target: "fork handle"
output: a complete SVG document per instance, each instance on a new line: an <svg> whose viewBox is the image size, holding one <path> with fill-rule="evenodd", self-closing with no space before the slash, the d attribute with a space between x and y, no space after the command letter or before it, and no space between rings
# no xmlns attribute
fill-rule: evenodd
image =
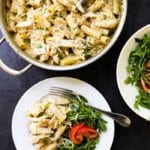
<svg viewBox="0 0 150 150"><path fill-rule="evenodd" d="M111 112L102 110L98 108L88 105L89 106L97 110L98 111L99 111L104 114L110 117L111 118L117 123L124 127L129 127L131 125L131 121L130 118L122 114L116 113Z"/></svg>

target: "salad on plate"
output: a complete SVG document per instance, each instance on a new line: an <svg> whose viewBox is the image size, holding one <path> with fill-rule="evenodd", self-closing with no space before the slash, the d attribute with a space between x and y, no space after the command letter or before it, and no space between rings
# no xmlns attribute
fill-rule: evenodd
<svg viewBox="0 0 150 150"><path fill-rule="evenodd" d="M127 79L124 81L128 84L131 84L136 86L139 94L136 97L134 107L137 109L141 106L145 108L150 109L150 36L149 34L145 34L143 38L140 39L136 38L135 40L137 43L137 45L135 49L131 52L129 56L127 69L128 75Z"/></svg>

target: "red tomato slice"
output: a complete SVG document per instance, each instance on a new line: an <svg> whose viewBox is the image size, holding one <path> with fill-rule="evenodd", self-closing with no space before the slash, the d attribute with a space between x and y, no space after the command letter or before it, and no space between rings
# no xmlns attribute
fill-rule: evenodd
<svg viewBox="0 0 150 150"><path fill-rule="evenodd" d="M98 137L98 132L94 129L91 127L84 125L86 126L84 126L78 130L78 134L81 134L85 137L91 139L96 139L94 138Z"/></svg>
<svg viewBox="0 0 150 150"><path fill-rule="evenodd" d="M146 68L150 69L150 60L148 60L145 65Z"/></svg>
<svg viewBox="0 0 150 150"><path fill-rule="evenodd" d="M77 134L75 138L78 142L77 144L81 144L84 138L82 134ZM75 144L76 144L76 143L75 142Z"/></svg>
<svg viewBox="0 0 150 150"><path fill-rule="evenodd" d="M143 79L140 80L141 84L141 85L143 89L146 93L150 93L150 89L149 85L147 85Z"/></svg>
<svg viewBox="0 0 150 150"><path fill-rule="evenodd" d="M77 144L81 144L83 140L83 136L78 134L77 135L78 130L82 128L84 125L85 124L81 123L72 127L69 133L69 136L73 143Z"/></svg>
<svg viewBox="0 0 150 150"><path fill-rule="evenodd" d="M98 132L94 129L91 127L87 126L82 123L81 123L77 125L74 125L71 129L69 133L69 136L73 143L76 144L81 144L84 138L85 136L85 138L94 139L97 137L98 137Z"/></svg>

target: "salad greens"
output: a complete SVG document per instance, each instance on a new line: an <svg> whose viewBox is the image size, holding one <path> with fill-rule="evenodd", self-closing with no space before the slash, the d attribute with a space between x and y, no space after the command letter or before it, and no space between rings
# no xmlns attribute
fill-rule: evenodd
<svg viewBox="0 0 150 150"><path fill-rule="evenodd" d="M150 73L150 68L145 67L145 65L150 59L150 35L143 35L145 36L141 39L135 39L135 40L137 43L138 44L136 48L131 52L129 56L127 69L128 75L127 80L126 78L125 83L134 85L138 88L139 92L139 96L138 94L136 97L135 105L134 105L137 110L139 106L139 105L145 108L146 108L150 109L150 94L149 92L145 92L144 87L143 89L141 83L141 79L144 81L148 88L150 88L150 80L147 76L148 73Z"/></svg>
<svg viewBox="0 0 150 150"><path fill-rule="evenodd" d="M99 132L105 131L106 129L106 121L102 119L101 114L101 113L94 109L89 106L86 105L87 101L84 97L79 97L82 99L80 100L79 100L75 97L74 96L71 100L70 98L72 111L67 115L67 119L72 122L72 124L84 123L89 126L93 127L95 129ZM79 145L74 144L69 138L69 133L70 127L67 128L69 129L65 132L64 137L66 139L64 143L60 145L59 144L58 150L95 150L96 146L96 145L99 141L99 137L98 137L95 139L89 140L91 139L84 139L83 143Z"/></svg>

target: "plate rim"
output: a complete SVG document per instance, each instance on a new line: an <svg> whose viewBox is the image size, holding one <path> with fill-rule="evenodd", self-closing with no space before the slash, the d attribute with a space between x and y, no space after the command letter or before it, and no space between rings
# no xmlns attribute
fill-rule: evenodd
<svg viewBox="0 0 150 150"><path fill-rule="evenodd" d="M23 100L22 98L23 98L25 94L31 90L33 88L38 87L41 83L48 82L46 81L51 80L59 78L59 79L61 78L77 80L90 86L96 90L103 98L108 106L109 110L112 112L111 108L109 104L106 99L97 88L85 81L77 78L66 76L55 76L57 77L53 77L47 78L38 82L34 84L23 93L23 94L19 99L16 105L12 115L11 124L11 134L13 142L15 146L16 150L20 150L17 148L17 144L15 140L14 135L13 124L15 123L13 123L15 118L17 107ZM113 124L112 129L112 139L110 143L109 150L111 150L115 137L115 123L113 119L112 122L112 126Z"/></svg>

